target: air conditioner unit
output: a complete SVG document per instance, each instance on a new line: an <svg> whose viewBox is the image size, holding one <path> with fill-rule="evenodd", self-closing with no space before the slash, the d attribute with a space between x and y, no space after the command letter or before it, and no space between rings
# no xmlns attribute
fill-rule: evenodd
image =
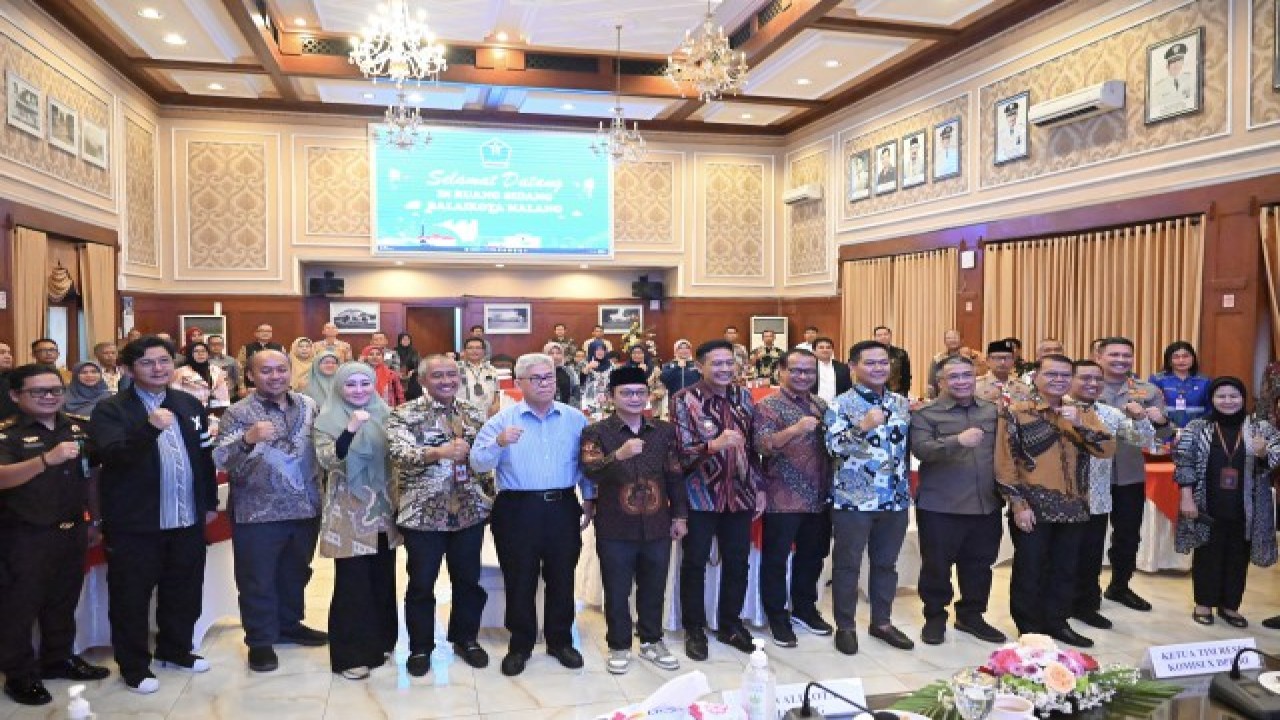
<svg viewBox="0 0 1280 720"><path fill-rule="evenodd" d="M1125 82L1121 80L1110 80L1099 84L1090 86L1030 107L1028 117L1031 123L1037 126L1048 126L1085 119L1125 107Z"/></svg>
<svg viewBox="0 0 1280 720"><path fill-rule="evenodd" d="M811 183L795 187L786 191L783 196L783 202L788 205L811 201L821 200L823 197L823 186L819 183Z"/></svg>

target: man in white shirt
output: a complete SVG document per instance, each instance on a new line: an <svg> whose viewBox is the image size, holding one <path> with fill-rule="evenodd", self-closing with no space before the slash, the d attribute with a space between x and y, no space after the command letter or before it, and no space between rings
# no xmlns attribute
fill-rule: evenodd
<svg viewBox="0 0 1280 720"><path fill-rule="evenodd" d="M815 326L811 325L806 327L803 333L803 341L796 344L795 349L802 349L814 352L813 343L819 336L819 329Z"/></svg>
<svg viewBox="0 0 1280 720"><path fill-rule="evenodd" d="M813 341L813 351L817 359L818 381L815 393L829 404L834 403L836 397L853 387L849 367L842 362L835 360L835 346L832 338L820 337Z"/></svg>
<svg viewBox="0 0 1280 720"><path fill-rule="evenodd" d="M1006 122L1005 127L1001 128L997 134L996 143L996 158L997 162L1015 159L1026 155L1026 124L1019 121L1020 102L1012 102L1004 106L1003 112Z"/></svg>

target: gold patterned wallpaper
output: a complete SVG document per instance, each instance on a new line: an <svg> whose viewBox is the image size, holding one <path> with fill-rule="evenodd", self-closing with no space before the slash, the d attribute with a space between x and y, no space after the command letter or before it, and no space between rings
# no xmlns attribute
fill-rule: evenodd
<svg viewBox="0 0 1280 720"><path fill-rule="evenodd" d="M126 257L130 264L159 269L160 264L157 251L156 224L157 198L155 136L152 130L126 117L125 126L125 220L127 232Z"/></svg>
<svg viewBox="0 0 1280 720"><path fill-rule="evenodd" d="M1280 120L1280 91L1275 88L1273 71L1276 55L1276 24L1277 0L1253 0L1252 26L1250 95L1250 123L1256 125L1273 122Z"/></svg>
<svg viewBox="0 0 1280 720"><path fill-rule="evenodd" d="M77 112L81 131L86 121L106 129L108 139L112 137L110 96L98 88L91 88L58 70L25 48L16 40L9 22L0 22L0 62L6 76L0 91L4 98L0 108L7 108L10 83L7 76L11 72L44 94L40 106L44 137L38 138L6 122L0 130L0 156L29 167L107 199L114 199L114 189L109 171L90 164L79 156L56 148L49 143L49 100L53 99Z"/></svg>
<svg viewBox="0 0 1280 720"><path fill-rule="evenodd" d="M832 202L839 202L842 209L841 217L846 220L963 194L969 190L968 169L966 162L966 138L970 132L968 111L969 97L967 93L916 114L851 138L842 139L839 196ZM904 137L922 130L926 132L928 151L925 158L926 180L924 184L881 195L872 194L870 198L848 202L849 167L853 156L864 150L870 151L873 169L875 149L880 144L896 139L899 147L897 159L900 165L902 161L901 145ZM942 180L934 180L931 172L934 156L934 125L957 117L962 118L956 145L959 155L960 175Z"/></svg>
<svg viewBox="0 0 1280 720"><path fill-rule="evenodd" d="M189 242L188 265L193 268L209 269L259 270L268 268L268 242L267 231L268 209L266 152L263 144L193 141L187 145L187 191Z"/></svg>
<svg viewBox="0 0 1280 720"><path fill-rule="evenodd" d="M705 184L703 189L704 217L702 232L705 239L704 258L705 274L709 278L765 277L764 259L766 239L765 204L773 199L765 196L764 166L756 163L726 162L708 162L705 166Z"/></svg>
<svg viewBox="0 0 1280 720"><path fill-rule="evenodd" d="M1229 2L1195 1L987 86L980 92L981 162L981 186L992 187L1228 132L1227 117ZM994 166L995 103L1029 89L1032 105L1111 78L1126 81L1126 108L1086 120L1050 127L1028 126L1029 159ZM1203 111L1150 125L1144 124L1145 108L1147 53L1148 46L1191 31L1204 26Z"/></svg>
<svg viewBox="0 0 1280 720"><path fill-rule="evenodd" d="M630 244L659 245L677 245L675 212L677 187L675 162L650 160L638 163L623 163L614 166L614 234L619 250Z"/></svg>
<svg viewBox="0 0 1280 720"><path fill-rule="evenodd" d="M306 235L365 236L370 235L370 219L371 211L368 149L308 146L305 151L306 185Z"/></svg>
<svg viewBox="0 0 1280 720"><path fill-rule="evenodd" d="M787 247L787 262L788 274L792 277L827 273L831 244L827 236L827 209L832 193L827 189L823 200L805 202L790 206L785 211L789 216L789 237ZM790 161L788 188L813 183L828 185L828 170L831 153L827 148Z"/></svg>

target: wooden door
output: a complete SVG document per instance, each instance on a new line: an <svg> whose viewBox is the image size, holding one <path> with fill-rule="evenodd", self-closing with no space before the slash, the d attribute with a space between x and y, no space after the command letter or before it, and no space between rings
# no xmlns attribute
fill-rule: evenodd
<svg viewBox="0 0 1280 720"><path fill-rule="evenodd" d="M406 330L412 337L415 346L423 356L433 353L441 353L454 348L455 328L455 307L406 307L405 326Z"/></svg>

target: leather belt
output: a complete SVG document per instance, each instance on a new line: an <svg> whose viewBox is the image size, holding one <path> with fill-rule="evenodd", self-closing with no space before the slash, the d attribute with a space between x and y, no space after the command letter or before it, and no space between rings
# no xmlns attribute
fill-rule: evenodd
<svg viewBox="0 0 1280 720"><path fill-rule="evenodd" d="M557 502L573 496L574 492L572 488L564 489L524 491L505 490L501 493L509 493L513 495L525 496L537 499L546 502Z"/></svg>

